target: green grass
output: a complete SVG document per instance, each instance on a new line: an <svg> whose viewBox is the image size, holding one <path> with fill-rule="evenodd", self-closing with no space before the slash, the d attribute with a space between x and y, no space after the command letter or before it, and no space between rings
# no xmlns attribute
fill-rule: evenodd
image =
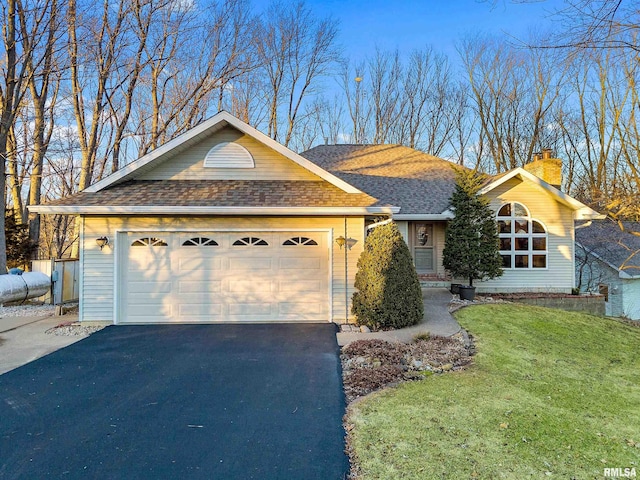
<svg viewBox="0 0 640 480"><path fill-rule="evenodd" d="M351 407L349 421L352 425L351 443L362 479L492 479L551 478L574 479L603 478L604 467L635 467L640 479L640 329L608 319L551 309L511 305L484 305L460 310L456 315L461 325L474 336L477 349L474 364L465 371L431 377L382 392Z"/></svg>

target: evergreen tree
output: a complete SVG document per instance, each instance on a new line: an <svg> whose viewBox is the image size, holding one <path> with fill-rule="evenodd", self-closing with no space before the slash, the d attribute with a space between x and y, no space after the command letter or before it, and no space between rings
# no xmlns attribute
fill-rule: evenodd
<svg viewBox="0 0 640 480"><path fill-rule="evenodd" d="M491 279L502 275L502 261L499 251L499 239L495 217L487 199L478 195L484 178L476 172L459 168L456 173L456 187L451 199L451 204L455 215L454 219L449 222L446 233L443 260L444 267L455 277L468 278L470 287L474 284L472 280Z"/></svg>
<svg viewBox="0 0 640 480"><path fill-rule="evenodd" d="M17 223L15 216L12 210L5 210L5 232L7 243L7 268L19 267L24 269L28 264L33 254L37 248L37 244L32 241L29 237L28 225Z"/></svg>
<svg viewBox="0 0 640 480"><path fill-rule="evenodd" d="M363 251L358 260L358 269L355 280L355 286L358 291L354 293L352 311L357 317L358 324L368 326L374 330L392 328L400 328L416 324L422 320L424 311L421 288L409 249L395 223L378 226L371 231L365 242Z"/></svg>

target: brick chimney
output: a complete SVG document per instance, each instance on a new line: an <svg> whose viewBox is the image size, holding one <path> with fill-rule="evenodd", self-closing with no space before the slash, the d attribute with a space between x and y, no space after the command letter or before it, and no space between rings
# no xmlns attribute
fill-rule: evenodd
<svg viewBox="0 0 640 480"><path fill-rule="evenodd" d="M562 160L557 158L552 158L552 149L546 148L540 153L535 153L534 156L533 161L523 166L523 168L530 173L540 178L551 185L559 189L561 188L562 180Z"/></svg>

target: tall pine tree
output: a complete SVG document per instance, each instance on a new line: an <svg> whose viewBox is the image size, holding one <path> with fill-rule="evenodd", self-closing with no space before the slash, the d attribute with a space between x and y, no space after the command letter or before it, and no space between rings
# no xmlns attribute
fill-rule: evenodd
<svg viewBox="0 0 640 480"><path fill-rule="evenodd" d="M478 195L484 179L475 171L457 168L456 175L456 187L451 199L451 204L455 215L454 219L449 222L446 233L443 260L444 267L455 277L469 279L469 285L473 287L473 280L490 279L503 275L502 261L499 251L499 239L495 217L487 199Z"/></svg>

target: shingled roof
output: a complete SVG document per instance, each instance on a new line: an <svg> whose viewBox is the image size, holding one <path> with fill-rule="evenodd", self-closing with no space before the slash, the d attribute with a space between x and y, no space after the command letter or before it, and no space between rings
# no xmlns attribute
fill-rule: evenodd
<svg viewBox="0 0 640 480"><path fill-rule="evenodd" d="M449 200L455 188L455 177L451 162L432 156L411 148L399 145L320 145L302 153L301 155L355 187L385 202L401 207L400 215L413 214L441 214L447 210L450 204Z"/></svg>
<svg viewBox="0 0 640 480"><path fill-rule="evenodd" d="M629 276L640 276L640 237L629 232L640 232L640 222L623 222L624 231L620 229L618 224L610 220L593 222L589 227L576 229L576 241L586 249L622 273Z"/></svg>
<svg viewBox="0 0 640 480"><path fill-rule="evenodd" d="M138 208L151 207L212 207L285 208L344 207L351 208L390 207L372 196L362 193L348 193L325 181L242 180L152 180L138 181L134 180L108 187L98 192L83 192L45 204L44 207L60 210L60 207L69 207L84 208L88 211L96 207L134 207Z"/></svg>

